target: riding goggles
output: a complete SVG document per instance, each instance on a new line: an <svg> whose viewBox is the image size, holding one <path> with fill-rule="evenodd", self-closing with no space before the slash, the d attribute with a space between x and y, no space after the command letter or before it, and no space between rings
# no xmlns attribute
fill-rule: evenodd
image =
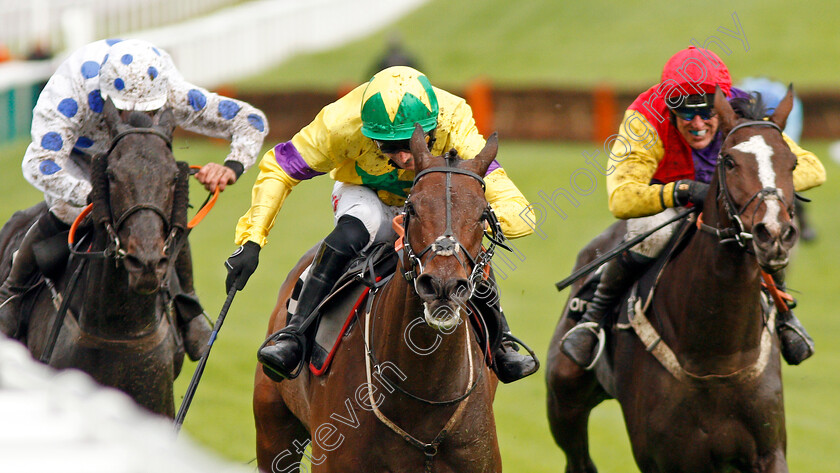
<svg viewBox="0 0 840 473"><path fill-rule="evenodd" d="M410 152L410 139L398 140L379 140L373 139L374 142L383 154L394 154L402 151L406 152ZM426 134L425 139L427 146L430 140L430 135Z"/></svg>
<svg viewBox="0 0 840 473"><path fill-rule="evenodd" d="M687 122L693 120L694 116L699 116L703 120L709 120L715 116L716 114L713 107L703 106L705 107L677 108L671 109L675 116Z"/></svg>

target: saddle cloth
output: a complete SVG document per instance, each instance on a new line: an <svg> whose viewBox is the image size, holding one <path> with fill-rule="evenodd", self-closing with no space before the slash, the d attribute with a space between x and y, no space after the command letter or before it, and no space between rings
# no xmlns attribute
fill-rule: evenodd
<svg viewBox="0 0 840 473"><path fill-rule="evenodd" d="M325 374L346 332L351 326L357 312L363 305L371 288L380 286L393 276L397 265L398 255L394 250L393 243L382 243L371 248L352 261L337 282L330 293L315 310L320 313L317 326L312 328L315 334L311 346L310 369L313 374L320 375ZM301 275L294 288L287 307L289 314L294 312L304 282L309 273L309 267Z"/></svg>

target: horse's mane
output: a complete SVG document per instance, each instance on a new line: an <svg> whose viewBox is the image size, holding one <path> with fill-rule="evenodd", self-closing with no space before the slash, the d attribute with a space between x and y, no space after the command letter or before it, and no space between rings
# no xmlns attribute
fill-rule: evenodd
<svg viewBox="0 0 840 473"><path fill-rule="evenodd" d="M739 97L731 100L730 104L738 117L756 121L765 119L767 112L767 107L763 100L760 92L752 92L749 98L743 98Z"/></svg>
<svg viewBox="0 0 840 473"><path fill-rule="evenodd" d="M136 111L132 111L128 118L128 124L136 128L149 128L153 127L153 119L148 114L141 112Z"/></svg>
<svg viewBox="0 0 840 473"><path fill-rule="evenodd" d="M447 165L451 167L458 167L458 163L462 160L458 154L457 149L453 148L443 155L443 156Z"/></svg>

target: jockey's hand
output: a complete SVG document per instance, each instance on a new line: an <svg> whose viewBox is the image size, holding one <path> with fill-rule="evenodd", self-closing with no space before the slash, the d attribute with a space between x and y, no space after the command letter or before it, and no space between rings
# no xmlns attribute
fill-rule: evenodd
<svg viewBox="0 0 840 473"><path fill-rule="evenodd" d="M220 192L225 190L226 186L234 183L237 179L236 172L229 167L215 163L209 163L201 167L201 168L195 175L196 179L203 184L208 191L213 192L218 187Z"/></svg>
<svg viewBox="0 0 840 473"><path fill-rule="evenodd" d="M709 187L709 184L693 180L680 180L675 183L674 192L674 198L675 206L684 206L690 203L694 204L698 208L702 209Z"/></svg>
<svg viewBox="0 0 840 473"><path fill-rule="evenodd" d="M250 276L254 273L258 265L259 255L261 247L256 243L252 241L248 241L239 248L226 260L225 265L228 270L228 274L226 280L226 292L230 293L231 288L235 286L237 290L243 290Z"/></svg>

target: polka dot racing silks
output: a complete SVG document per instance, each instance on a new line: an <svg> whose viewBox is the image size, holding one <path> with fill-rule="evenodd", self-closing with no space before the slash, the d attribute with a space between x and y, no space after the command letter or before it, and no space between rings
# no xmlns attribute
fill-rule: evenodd
<svg viewBox="0 0 840 473"><path fill-rule="evenodd" d="M245 171L254 164L268 130L265 114L245 102L220 96L187 82L175 68L171 58L165 51L141 41L109 39L91 43L73 53L60 65L43 90L33 111L32 140L25 154L22 167L25 178L43 193L51 211L64 222L71 223L86 203L91 187L89 181L89 157L108 150L109 135L101 113L104 107L101 78L105 69L116 63L118 71L139 69L145 83L165 83L168 90L164 106L172 108L177 123L182 128L208 136L229 139L232 147L225 161L239 162ZM111 97L136 85L131 77L115 74L107 85ZM144 59L144 51L137 52L126 46L135 43L149 47L156 60ZM122 102L127 110L133 104ZM124 43L122 47L110 47Z"/></svg>
<svg viewBox="0 0 840 473"><path fill-rule="evenodd" d="M102 98L110 98L118 109L147 111L159 109L167 101L168 87L165 73L169 70L164 63L164 58L158 49L149 43L139 40L124 40L113 45L107 54L100 68L99 75L99 84Z"/></svg>

